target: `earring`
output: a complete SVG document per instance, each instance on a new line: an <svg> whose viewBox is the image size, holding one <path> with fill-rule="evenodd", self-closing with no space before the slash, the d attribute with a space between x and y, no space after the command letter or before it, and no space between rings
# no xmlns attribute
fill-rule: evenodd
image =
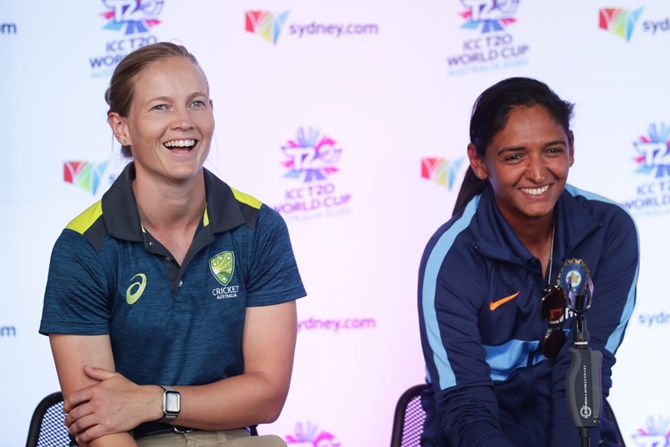
<svg viewBox="0 0 670 447"><path fill-rule="evenodd" d="M126 145L126 141L124 138L122 141L123 146L124 145Z"/></svg>

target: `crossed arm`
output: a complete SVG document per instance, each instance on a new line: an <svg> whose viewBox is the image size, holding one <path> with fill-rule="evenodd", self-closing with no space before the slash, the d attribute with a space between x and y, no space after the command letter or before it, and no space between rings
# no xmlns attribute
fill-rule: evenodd
<svg viewBox="0 0 670 447"><path fill-rule="evenodd" d="M182 410L173 424L206 430L225 430L275 421L281 412L289 390L296 338L297 324L295 300L275 305L247 308L243 336L244 374L205 385L175 387L182 394ZM51 334L50 339L59 379L64 398L65 423L83 447L137 447L129 432L141 423L158 420L162 415L162 390L157 384L137 385L116 372L109 335L89 336Z"/></svg>

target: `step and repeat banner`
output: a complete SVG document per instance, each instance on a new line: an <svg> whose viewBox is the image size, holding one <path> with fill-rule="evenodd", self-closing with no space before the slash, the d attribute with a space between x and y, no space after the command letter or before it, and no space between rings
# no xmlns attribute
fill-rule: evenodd
<svg viewBox="0 0 670 447"><path fill-rule="evenodd" d="M563 97L576 103L574 126L576 151L570 183L621 202L636 219L641 238L642 260L637 305L615 367L611 400L628 445L664 447L670 434L670 395L664 346L670 335L670 307L666 276L670 212L670 117L666 59L670 41L670 3L665 0L567 0L560 2L521 0L341 0L337 2L306 0L100 0L49 2L3 0L0 4L0 120L2 147L0 211L1 282L0 315L0 382L4 387L0 419L0 447L23 446L32 410L43 396L59 389L47 338L37 334L49 258L55 238L70 220L100 197L125 165L107 124L104 92L116 63L133 49L162 40L181 43L196 55L209 78L217 128L207 167L236 188L258 198L281 213L288 223L308 297L299 301L299 331L292 389L279 421L260 430L281 435L291 447L364 447L388 445L396 400L407 387L425 380L415 303L419 258L430 235L449 217L465 170L470 109L479 92L504 77L529 76L544 80Z"/></svg>

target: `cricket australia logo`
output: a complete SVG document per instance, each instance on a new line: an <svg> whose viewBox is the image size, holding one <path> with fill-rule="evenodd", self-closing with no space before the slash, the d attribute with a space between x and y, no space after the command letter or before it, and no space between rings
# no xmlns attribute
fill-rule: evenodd
<svg viewBox="0 0 670 447"><path fill-rule="evenodd" d="M223 287L214 288L211 292L218 299L236 298L239 290L239 285L230 285L234 273L235 259L234 252L230 251L225 251L216 255L209 260L209 267L211 272L214 277Z"/></svg>
<svg viewBox="0 0 670 447"><path fill-rule="evenodd" d="M227 251L218 254L210 259L209 262L210 271L219 283L224 286L227 286L232 278L234 271L234 253L231 251Z"/></svg>

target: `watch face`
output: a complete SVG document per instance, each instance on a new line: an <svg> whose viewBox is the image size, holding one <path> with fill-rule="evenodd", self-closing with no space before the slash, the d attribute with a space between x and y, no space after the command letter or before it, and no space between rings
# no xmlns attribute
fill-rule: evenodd
<svg viewBox="0 0 670 447"><path fill-rule="evenodd" d="M180 411L180 394L177 392L173 392L169 391L165 393L166 397L165 408L165 412L178 414Z"/></svg>

